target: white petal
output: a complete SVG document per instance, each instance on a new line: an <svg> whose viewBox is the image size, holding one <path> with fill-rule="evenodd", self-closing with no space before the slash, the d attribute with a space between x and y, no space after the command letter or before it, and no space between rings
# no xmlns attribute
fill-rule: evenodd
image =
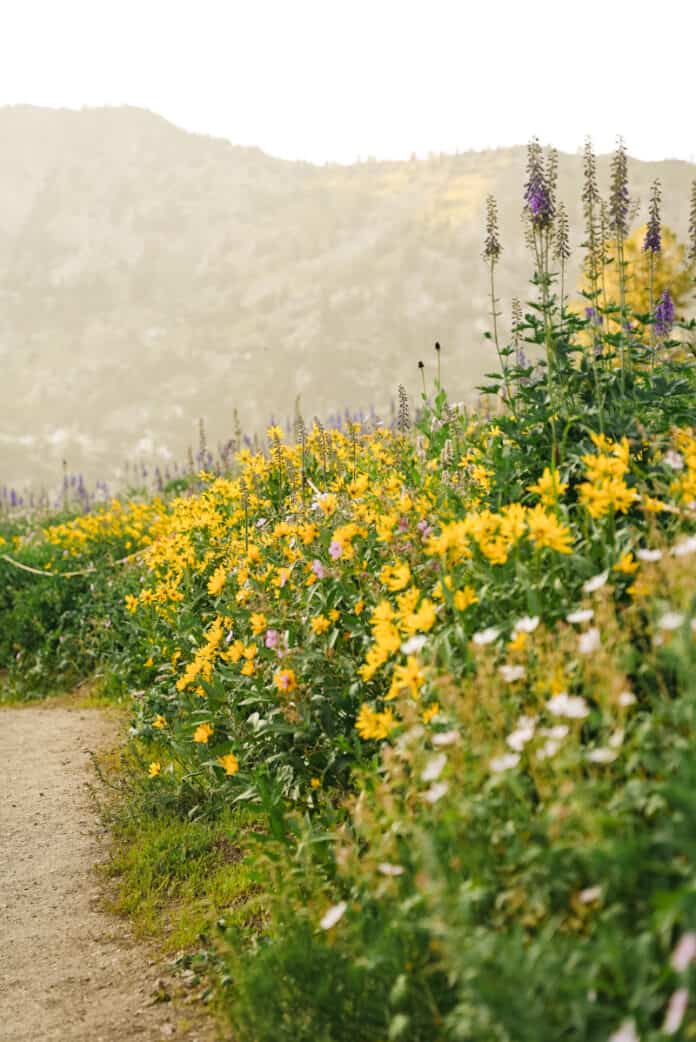
<svg viewBox="0 0 696 1042"><path fill-rule="evenodd" d="M447 757L443 752L430 759L421 773L421 779L426 782L434 781L438 778L445 766L447 761Z"/></svg>
<svg viewBox="0 0 696 1042"><path fill-rule="evenodd" d="M320 927L325 930L331 929L342 917L347 909L347 902L341 902L329 908L320 921Z"/></svg>
<svg viewBox="0 0 696 1042"><path fill-rule="evenodd" d="M393 877L399 876L404 873L404 869L401 865L397 865L389 863L381 863L377 866L379 872L383 875Z"/></svg>
<svg viewBox="0 0 696 1042"><path fill-rule="evenodd" d="M607 582L609 575L609 569L596 575L584 583L582 588L585 593L592 593L603 587Z"/></svg>

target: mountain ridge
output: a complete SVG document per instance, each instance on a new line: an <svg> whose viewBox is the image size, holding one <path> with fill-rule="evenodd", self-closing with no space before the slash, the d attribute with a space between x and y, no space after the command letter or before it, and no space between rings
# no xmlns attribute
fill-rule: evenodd
<svg viewBox="0 0 696 1042"><path fill-rule="evenodd" d="M524 146L419 159L319 165L269 156L260 149L185 130L147 110L129 106L67 110L16 106L0 108L0 128L7 158L0 175L0 362L9 395L0 425L0 483L50 482L59 476L61 459L92 476L111 476L132 456L182 454L203 415L214 439L230 432L233 407L238 407L244 426L262 428L271 415L288 415L298 394L308 415L373 405L383 411L399 382L418 394L416 362L441 340L445 382L457 398L468 394L495 357L481 333L488 328L486 270L480 258L485 197L490 191L498 198L503 246L498 292L505 313L512 295L524 295L531 269L520 226L525 157ZM632 188L646 204L650 181L659 174L663 182L665 220L685 239L688 216L688 186L696 167L680 159L650 163L631 160ZM563 154L559 161L559 194L568 204L574 241L581 237L580 187L581 156ZM601 187L608 179L608 157L598 158Z"/></svg>

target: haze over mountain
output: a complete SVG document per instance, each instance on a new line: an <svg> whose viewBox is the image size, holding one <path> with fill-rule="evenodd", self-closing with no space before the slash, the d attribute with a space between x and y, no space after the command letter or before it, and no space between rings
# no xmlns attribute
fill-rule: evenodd
<svg viewBox="0 0 696 1042"><path fill-rule="evenodd" d="M488 326L487 272L481 260L484 199L490 191L498 198L503 246L498 289L505 316L512 296L525 294L531 268L520 225L525 147L400 162L367 161L348 166L288 162L220 140L186 132L147 111L134 108L55 110L19 106L0 110L4 159L0 172L0 364L5 390L0 427L0 484L56 483L63 457L71 469L107 478L128 459L179 454L196 439L195 424L204 416L212 439L229 435L235 405L246 428L263 428L271 416L290 416L298 393L307 418L347 407L384 410L400 381L417 394L417 359L431 363L433 341L442 341L445 383L456 398L470 394L483 372L495 366L494 351L481 335ZM646 205L651 179L662 178L665 221L684 239L687 231L689 186L696 167L683 161L631 162L631 189ZM560 156L559 195L569 206L574 241L581 237L581 156ZM607 185L608 158L599 162L602 189Z"/></svg>

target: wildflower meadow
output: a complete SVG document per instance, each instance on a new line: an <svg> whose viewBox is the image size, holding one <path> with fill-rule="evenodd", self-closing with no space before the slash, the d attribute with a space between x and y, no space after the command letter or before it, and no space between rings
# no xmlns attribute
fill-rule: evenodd
<svg viewBox="0 0 696 1042"><path fill-rule="evenodd" d="M272 425L262 446L239 441L223 457L205 456L174 480L108 501L5 509L0 520L0 656L7 692L26 699L97 676L104 691L129 705L132 796L153 820L167 812L188 828L224 820L229 840L242 846L254 897L248 910L222 907L201 948L234 1038L251 1042L557 1042L561 1039L655 1042L696 1037L696 323L689 315L696 297L696 181L690 201L690 242L680 246L661 220L661 186L655 181L643 220L630 197L629 160L620 142L602 191L590 142L584 147L583 243L572 243L555 153L533 141L519 203L533 277L527 300L498 301L495 274L504 247L494 198L488 199L482 250L490 289L491 369L475 405L449 401L447 369L463 364L438 343L421 364L422 395L411 402L402 388L390 423L373 416L332 427L296 412L291 432Z"/></svg>

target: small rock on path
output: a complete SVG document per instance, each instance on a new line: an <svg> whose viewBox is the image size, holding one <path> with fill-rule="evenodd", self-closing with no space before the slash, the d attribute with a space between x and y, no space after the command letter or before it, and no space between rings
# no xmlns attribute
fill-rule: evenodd
<svg viewBox="0 0 696 1042"><path fill-rule="evenodd" d="M199 1026L200 1017L181 1016L171 1005L152 1002L162 973L143 946L134 943L126 924L102 910L94 865L105 856L99 841L99 822L86 787L95 779L88 754L117 739L117 726L102 710L34 705L0 710L0 1038L5 1042L158 1042L209 1042L211 1028Z"/></svg>

